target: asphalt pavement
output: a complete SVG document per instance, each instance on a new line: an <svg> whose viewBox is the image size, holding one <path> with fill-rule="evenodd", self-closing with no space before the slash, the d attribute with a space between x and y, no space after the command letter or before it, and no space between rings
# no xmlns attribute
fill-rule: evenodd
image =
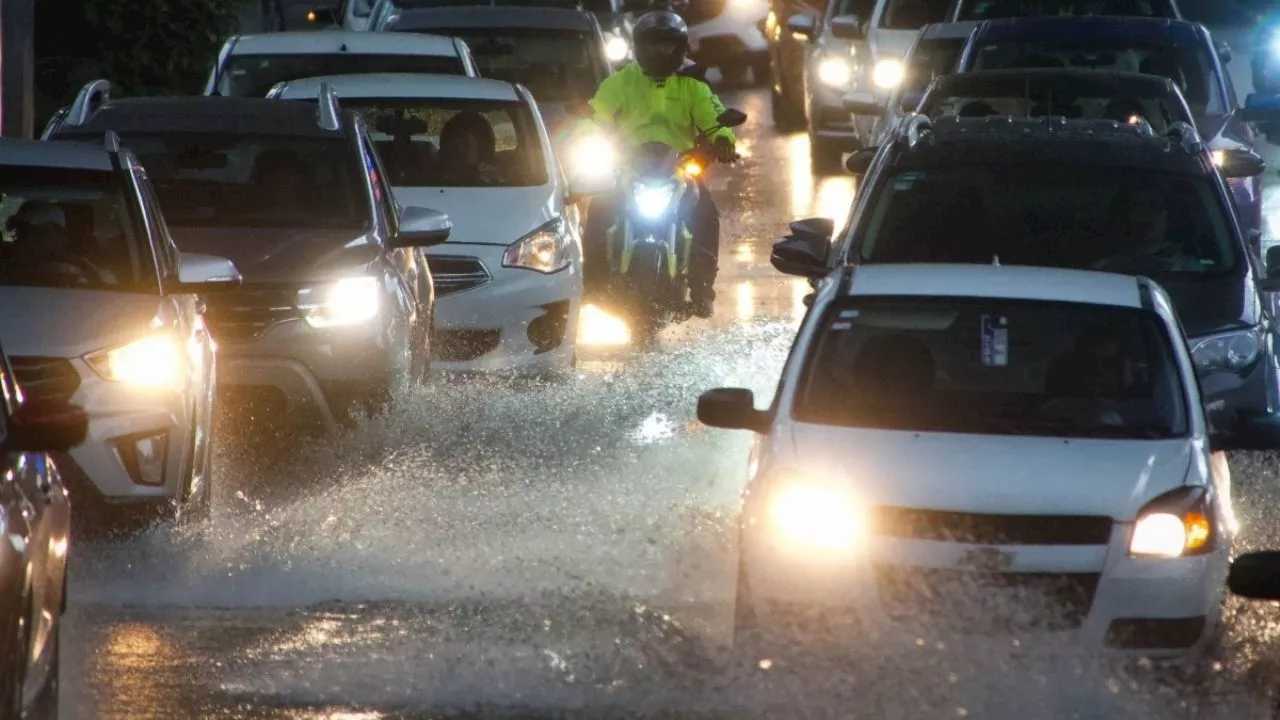
<svg viewBox="0 0 1280 720"><path fill-rule="evenodd" d="M1083 661L1029 657L1004 640L976 654L927 637L896 652L850 653L849 662L800 676L736 658L727 649L734 586L736 501L745 476L749 436L703 428L693 419L696 395L712 386L751 386L766 403L803 310L804 282L778 274L768 263L769 247L791 219L823 214L844 223L854 187L850 176L816 180L809 174L806 137L773 131L765 91L726 92L724 99L752 116L740 134L741 167L712 171L723 230L717 317L671 330L658 352L583 365L572 379L550 385L481 381L441 383L403 398L390 413L334 440L285 441L232 417L219 425L214 522L197 530L163 529L120 543L75 544L70 605L62 640L63 718L324 718L358 720L389 718L841 717L880 718L1259 717L1269 682L1280 683L1276 606L1232 602L1232 638L1207 697L1156 688ZM1249 547L1280 546L1275 524L1277 465L1262 457L1232 458L1236 498Z"/></svg>

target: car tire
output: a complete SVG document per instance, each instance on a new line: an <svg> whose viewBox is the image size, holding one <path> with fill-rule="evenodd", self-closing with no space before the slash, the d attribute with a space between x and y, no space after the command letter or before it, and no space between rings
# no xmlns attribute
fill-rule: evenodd
<svg viewBox="0 0 1280 720"><path fill-rule="evenodd" d="M842 168L842 154L836 145L828 141L810 134L810 157L811 169L814 174L820 176L838 175Z"/></svg>
<svg viewBox="0 0 1280 720"><path fill-rule="evenodd" d="M203 458L196 458L198 447L196 430L192 430L190 448L191 463L184 482L184 495L179 511L179 516L182 521L194 523L202 523L211 517L212 503L212 477L213 471L212 448L213 423L210 423L209 431L210 435L205 444ZM203 465L203 483L197 494L190 493L191 486L197 467Z"/></svg>
<svg viewBox="0 0 1280 720"><path fill-rule="evenodd" d="M774 124L776 129L782 132L794 132L803 129L807 123L803 102L796 102L787 98L785 94L771 90L771 107Z"/></svg>

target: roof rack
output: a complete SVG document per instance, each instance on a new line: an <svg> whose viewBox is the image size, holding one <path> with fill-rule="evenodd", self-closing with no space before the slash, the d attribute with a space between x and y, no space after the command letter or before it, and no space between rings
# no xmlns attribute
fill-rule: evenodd
<svg viewBox="0 0 1280 720"><path fill-rule="evenodd" d="M120 138L116 132L111 130L107 130L104 135L104 147L107 152L112 153L116 153L120 152L121 146Z"/></svg>
<svg viewBox="0 0 1280 720"><path fill-rule="evenodd" d="M81 90L73 102L63 122L64 124L76 126L85 124L97 109L110 100L111 83L105 79L97 79L86 84Z"/></svg>
<svg viewBox="0 0 1280 720"><path fill-rule="evenodd" d="M281 81L272 86L268 91L265 96L268 99L279 99L288 83L288 81Z"/></svg>
<svg viewBox="0 0 1280 720"><path fill-rule="evenodd" d="M341 110L336 93L328 82L321 82L319 89L317 108L319 126L324 130L337 131L342 129Z"/></svg>

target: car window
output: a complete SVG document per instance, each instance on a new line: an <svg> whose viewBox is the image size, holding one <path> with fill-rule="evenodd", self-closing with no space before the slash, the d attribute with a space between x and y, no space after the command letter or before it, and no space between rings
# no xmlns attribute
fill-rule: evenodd
<svg viewBox="0 0 1280 720"><path fill-rule="evenodd" d="M1203 43L1147 42L1136 40L1072 39L1066 40L981 42L968 70L1060 67L1150 74L1170 78L1182 93L1194 115L1219 115L1226 112L1222 89L1211 52Z"/></svg>
<svg viewBox="0 0 1280 720"><path fill-rule="evenodd" d="M953 0L888 0L881 16L880 27L885 29L902 30L918 30L927 25L944 21Z"/></svg>
<svg viewBox="0 0 1280 720"><path fill-rule="evenodd" d="M312 77L380 73L416 73L465 75L466 71L461 59L456 55L327 53L323 54L257 55L235 55L229 58L219 80L219 93L225 96L246 97L263 97L275 85L280 82Z"/></svg>
<svg viewBox="0 0 1280 720"><path fill-rule="evenodd" d="M283 136L177 133L127 136L123 139L145 165L167 222L175 226L214 227L274 227L362 229L371 221L360 172L348 140Z"/></svg>
<svg viewBox="0 0 1280 720"><path fill-rule="evenodd" d="M365 18L370 15L372 8L372 0L351 0L351 12L354 17Z"/></svg>
<svg viewBox="0 0 1280 720"><path fill-rule="evenodd" d="M911 54L906 60L905 74L901 88L902 93L922 93L936 77L950 74L955 68L966 41L963 37L953 39L923 39L918 42Z"/></svg>
<svg viewBox="0 0 1280 720"><path fill-rule="evenodd" d="M517 101L482 101L435 99L354 99L344 100L344 106L360 114L372 131L371 136L393 187L517 187L540 186L549 182L539 131L529 106Z"/></svg>
<svg viewBox="0 0 1280 720"><path fill-rule="evenodd" d="M1010 115L1018 117L1060 116L1069 118L1106 119L1136 124L1145 119L1158 134L1166 134L1172 122L1179 121L1195 124L1181 103L1174 103L1167 93L1154 94L1150 86L1123 85L1100 79L1092 81L1083 76L1063 77L982 77L978 74L964 74L951 77L926 97L920 111L933 118L950 116L977 117L988 115Z"/></svg>
<svg viewBox="0 0 1280 720"><path fill-rule="evenodd" d="M118 175L105 171L89 171L6 165L0 172L0 285L100 289L147 292L158 288L152 250L136 226L130 190Z"/></svg>
<svg viewBox="0 0 1280 720"><path fill-rule="evenodd" d="M1178 13L1171 0L963 0L960 5L957 19L963 21L1023 17L1052 16L1118 16L1178 18ZM1179 6L1186 1L1179 0Z"/></svg>
<svg viewBox="0 0 1280 720"><path fill-rule="evenodd" d="M1103 270L1158 277L1205 277L1241 272L1243 267L1238 238L1230 230L1232 218L1209 178L1176 176L1103 166L1019 163L904 171L880 184L874 201L867 209L857 236L862 239L858 257L867 262L972 262Z"/></svg>
<svg viewBox="0 0 1280 720"><path fill-rule="evenodd" d="M829 309L817 335L798 388L792 416L803 422L879 429L1009 435L1147 439L1180 437L1187 433L1186 392L1166 326L1154 312L1087 304L959 298L863 297L840 302Z"/></svg>
<svg viewBox="0 0 1280 720"><path fill-rule="evenodd" d="M1184 19L1211 27L1251 26L1259 20L1254 12L1235 0L1177 0L1178 6L1182 13Z"/></svg>
<svg viewBox="0 0 1280 720"><path fill-rule="evenodd" d="M498 29L472 28L431 28L428 32L459 37L467 43L481 76L525 85L539 103L559 103L592 98L606 74L601 48L595 35L583 32L559 30L502 28Z"/></svg>

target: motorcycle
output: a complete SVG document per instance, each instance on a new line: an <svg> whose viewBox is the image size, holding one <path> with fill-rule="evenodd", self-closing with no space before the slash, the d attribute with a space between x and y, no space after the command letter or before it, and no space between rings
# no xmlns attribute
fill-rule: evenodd
<svg viewBox="0 0 1280 720"><path fill-rule="evenodd" d="M614 218L604 235L610 276L600 304L621 317L629 328L632 343L645 348L653 343L659 331L671 323L683 321L692 316L687 275L693 237L690 221L701 191L696 181L716 159L709 139L717 131L742 125L748 116L737 109L728 109L718 117L716 126L700 131L693 147L681 152L661 142L644 143L633 150Z"/></svg>

